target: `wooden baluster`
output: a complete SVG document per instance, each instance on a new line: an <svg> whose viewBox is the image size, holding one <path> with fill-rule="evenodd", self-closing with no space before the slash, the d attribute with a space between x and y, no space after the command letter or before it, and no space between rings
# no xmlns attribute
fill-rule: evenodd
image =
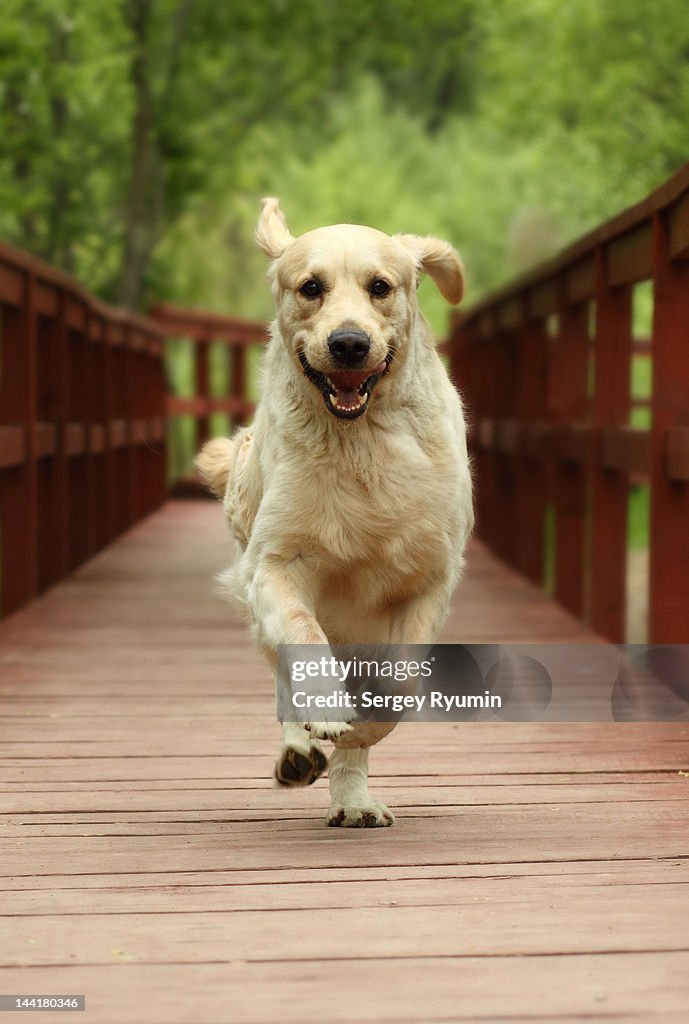
<svg viewBox="0 0 689 1024"><path fill-rule="evenodd" d="M586 453L582 449L586 442L586 435L582 432L580 448L565 455L560 451L554 470L554 500L556 524L555 579L555 595L558 602L578 618L583 618L585 606L585 586L584 581L586 526ZM556 421L562 428L581 428L588 416L588 367L589 363L588 302L581 302L575 305L568 305L563 296L560 307L557 352L557 374L554 410Z"/></svg>
<svg viewBox="0 0 689 1024"><path fill-rule="evenodd" d="M90 521L89 526L89 556L100 550L107 542L107 493L106 466L104 454L104 429L105 391L104 364L105 343L103 318L90 310L86 316L85 338L86 342L87 376L89 383L89 392L87 438L87 455Z"/></svg>
<svg viewBox="0 0 689 1024"><path fill-rule="evenodd" d="M521 462L517 487L515 526L517 556L515 566L531 580L539 584L543 583L545 511L547 499L547 478L543 447L533 430L545 421L547 410L547 356L548 336L545 321L541 319L529 319L525 303L525 322L519 330L520 343L517 381L519 419L526 434L525 455Z"/></svg>
<svg viewBox="0 0 689 1024"><path fill-rule="evenodd" d="M117 360L115 345L117 337L117 328L109 317L104 324L104 356L103 361L104 383L104 405L103 416L105 424L105 452L106 524L108 542L112 541L118 534L118 522L117 449L114 443L116 430L114 425L116 418Z"/></svg>
<svg viewBox="0 0 689 1024"><path fill-rule="evenodd" d="M602 435L604 428L626 425L628 421L630 404L631 316L631 285L612 286L608 283L605 251L602 247L597 254L596 280L595 385L593 408L593 420L596 431L592 471L591 574L591 624L594 630L612 642L623 642L625 634L628 475L603 466Z"/></svg>
<svg viewBox="0 0 689 1024"><path fill-rule="evenodd" d="M31 273L24 273L22 282L20 306L3 306L0 328L2 335L2 371L0 375L0 407L4 424L17 429L18 450L8 466L0 471L0 520L2 547L2 614L10 614L32 599L38 591L38 497L35 429L37 406L37 336L35 279Z"/></svg>
<svg viewBox="0 0 689 1024"><path fill-rule="evenodd" d="M123 415L126 425L126 440L124 474L124 515L123 528L127 530L137 519L137 485L138 479L137 466L136 407L136 374L137 364L135 346L135 328L128 322L125 331L123 376L124 392Z"/></svg>
<svg viewBox="0 0 689 1024"><path fill-rule="evenodd" d="M59 505L59 578L66 576L70 570L70 530L69 511L71 502L70 486L69 462L65 448L65 433L69 417L69 333L67 323L67 298L64 288L58 290L58 304L56 325L56 371L58 376L56 387L58 405L56 411L56 437L57 449L55 457L56 461L60 494Z"/></svg>
<svg viewBox="0 0 689 1024"><path fill-rule="evenodd" d="M210 407L209 403L210 393L210 367L209 363L210 345L209 339L205 338L197 341L195 351L195 389L196 397L200 400L199 411L196 418L196 449L200 448L209 438L211 434Z"/></svg>
<svg viewBox="0 0 689 1024"><path fill-rule="evenodd" d="M137 388L136 429L138 442L136 452L137 474L137 501L136 518L138 522L150 512L151 473L151 451L148 439L148 412L150 401L150 355L148 349L148 334L138 328L139 344L136 369Z"/></svg>
<svg viewBox="0 0 689 1024"><path fill-rule="evenodd" d="M84 311L83 342L83 379L86 383L86 392L83 410L84 420L84 461L86 480L86 513L87 517L86 540L86 557L91 558L99 548L100 512L98 497L98 461L96 437L94 432L101 414L99 407L97 342L91 334L97 328L92 310L87 307Z"/></svg>
<svg viewBox="0 0 689 1024"><path fill-rule="evenodd" d="M689 643L689 267L688 252L683 253L684 258L671 259L668 214L657 213L654 218L653 258L654 306L652 346L653 375L651 454L650 582L649 638L652 643Z"/></svg>
<svg viewBox="0 0 689 1024"><path fill-rule="evenodd" d="M108 388L110 406L112 419L110 428L114 482L114 493L112 497L112 509L114 536L118 536L126 527L128 500L128 459L126 409L126 379L127 333L123 324L118 321L111 324L110 377Z"/></svg>
<svg viewBox="0 0 689 1024"><path fill-rule="evenodd" d="M479 392L480 398L482 437L480 443L480 456L478 480L479 498L479 535L491 548L495 548L499 527L499 519L500 511L497 505L498 487L494 426L496 419L497 398L496 393L496 378L491 369L497 353L497 343L495 335L484 335L479 321L475 349L475 355L480 383Z"/></svg>
<svg viewBox="0 0 689 1024"><path fill-rule="evenodd" d="M147 513L153 512L165 499L165 480L166 474L164 437L160 431L165 411L164 377L162 371L162 342L156 334L147 332L146 409L146 421L149 440L146 448L148 465L147 474Z"/></svg>
<svg viewBox="0 0 689 1024"><path fill-rule="evenodd" d="M133 444L132 448L134 481L133 522L138 522L146 513L147 477L147 453L145 413L146 409L146 390L147 386L146 373L147 367L146 338L138 324L132 332L133 346L131 354L132 405L131 409Z"/></svg>
<svg viewBox="0 0 689 1024"><path fill-rule="evenodd" d="M518 502L519 482L523 467L520 453L511 449L510 442L514 439L509 436L517 414L518 395L514 385L518 373L519 355L519 338L516 330L501 330L496 337L494 362L496 377L496 392L495 421L497 425L494 441L495 487L495 510L493 519L495 535L496 551L502 559L512 566L519 565L521 539L515 534L514 525Z"/></svg>
<svg viewBox="0 0 689 1024"><path fill-rule="evenodd" d="M68 369L67 336L65 321L65 297L63 288L54 288L54 312L39 322L37 345L38 377L40 385L38 417L44 427L52 428L53 450L49 453L43 453L38 465L39 507L39 589L43 590L69 573L68 465L63 442L65 426L67 422Z"/></svg>
<svg viewBox="0 0 689 1024"><path fill-rule="evenodd" d="M69 421L66 440L69 463L70 491L70 565L73 570L87 560L93 549L92 541L93 515L91 510L92 493L88 452L89 442L89 392L90 380L88 371L89 351L87 314L82 302L70 295L66 310L69 335Z"/></svg>
<svg viewBox="0 0 689 1024"><path fill-rule="evenodd" d="M164 361L164 339L157 334L152 342L152 407L151 412L155 422L157 436L154 443L156 455L154 478L153 508L158 508L168 497L167 479L167 452L165 419L166 415L167 389Z"/></svg>

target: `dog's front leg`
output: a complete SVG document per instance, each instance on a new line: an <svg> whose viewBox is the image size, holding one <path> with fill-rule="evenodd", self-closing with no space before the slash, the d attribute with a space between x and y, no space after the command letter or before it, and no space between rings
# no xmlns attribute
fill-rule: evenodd
<svg viewBox="0 0 689 1024"><path fill-rule="evenodd" d="M451 592L451 588L445 584L439 584L431 589L411 599L397 609L391 617L390 642L394 644L411 645L431 645L436 642L447 617Z"/></svg>
<svg viewBox="0 0 689 1024"><path fill-rule="evenodd" d="M346 749L338 748L333 751L329 764L329 779L331 794L331 804L327 819L327 825L338 827L382 827L392 825L394 821L394 815L383 803L374 799L370 794L368 788L368 748L359 747Z"/></svg>
<svg viewBox="0 0 689 1024"><path fill-rule="evenodd" d="M256 622L259 640L270 662L277 672L277 649L280 644L307 645L316 644L328 646L328 641L316 618L313 576L303 559L264 558L256 568L248 594L250 606ZM296 786L311 784L327 768L327 760L316 740L320 738L334 739L349 731L352 727L342 717L334 720L298 722L285 722L283 726L283 747L276 763L274 776L279 785Z"/></svg>
<svg viewBox="0 0 689 1024"><path fill-rule="evenodd" d="M342 738L330 758L329 775L331 794L331 805L327 820L328 825L348 827L379 827L392 825L395 817L385 805L371 796L368 789L368 747L353 746L361 729L359 725L353 733ZM415 596L391 614L390 629L390 642L397 647L396 658L400 657L405 646L421 644L430 645L435 641L446 618L450 593L449 586L441 584L423 594ZM394 723L379 723L380 735L367 736L368 743L374 743L394 727Z"/></svg>
<svg viewBox="0 0 689 1024"><path fill-rule="evenodd" d="M279 786L294 787L310 785L323 774L328 765L327 757L304 723L283 722L283 745L275 764L273 776L275 781Z"/></svg>

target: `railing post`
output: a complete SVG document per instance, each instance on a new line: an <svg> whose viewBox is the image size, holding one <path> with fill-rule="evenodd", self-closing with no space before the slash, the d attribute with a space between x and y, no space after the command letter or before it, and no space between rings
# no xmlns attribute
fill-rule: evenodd
<svg viewBox="0 0 689 1024"><path fill-rule="evenodd" d="M548 380L547 353L548 337L544 319L532 319L525 299L520 339L518 378L518 408L520 420L526 433L524 450L517 490L516 516L517 552L516 567L535 583L542 584L544 572L544 535L547 494L547 479L544 448L545 438L538 437L538 431L543 425L547 412L547 398Z"/></svg>
<svg viewBox="0 0 689 1024"><path fill-rule="evenodd" d="M69 497L68 462L63 443L65 428L68 419L67 400L69 381L68 376L68 342L65 315L65 289L55 289L53 314L39 322L37 345L38 378L41 385L38 397L38 418L42 426L52 437L52 451L42 453L38 468L39 482L39 590L44 589L65 576L69 570Z"/></svg>
<svg viewBox="0 0 689 1024"><path fill-rule="evenodd" d="M117 439L115 431L117 378L116 374L117 360L114 344L117 334L117 328L107 320L104 324L104 375L105 460L107 536L108 544L116 537L118 531L117 496L117 462L118 450L115 443Z"/></svg>
<svg viewBox="0 0 689 1024"><path fill-rule="evenodd" d="M519 564L521 539L516 535L513 527L519 498L519 488L522 469L521 458L512 448L506 435L506 429L516 411L517 395L514 385L517 376L520 355L518 337L514 330L503 326L498 315L497 333L494 337L495 354L493 361L493 372L495 376L495 395L496 399L493 436L493 457L495 470L494 491L497 513L494 519L494 541L496 553L510 565L515 566Z"/></svg>
<svg viewBox="0 0 689 1024"><path fill-rule="evenodd" d="M114 490L111 499L111 512L113 527L113 537L118 536L128 527L131 498L130 442L128 421L129 383L129 327L122 322L110 323L110 379L108 387L109 397L109 440L112 451Z"/></svg>
<svg viewBox="0 0 689 1024"><path fill-rule="evenodd" d="M586 473L586 451L557 451L554 471L553 496L555 511L555 596L559 603L579 619L584 618L585 609ZM566 440L565 431L583 426L588 414L588 372L590 343L588 333L588 302L569 305L563 290L560 302L556 362L555 413L561 443ZM585 445L588 437L582 437Z"/></svg>
<svg viewBox="0 0 689 1024"><path fill-rule="evenodd" d="M167 463L166 422L167 386L163 356L164 348L164 341L159 336L151 345L151 349L153 361L152 374L152 413L155 423L155 449L158 456L155 468L154 479L154 502L155 508L163 503L167 496Z"/></svg>
<svg viewBox="0 0 689 1024"><path fill-rule="evenodd" d="M653 376L651 454L650 578L649 641L655 643L689 643L689 259L672 258L667 214L656 212L653 225L653 262L654 308L652 343Z"/></svg>
<svg viewBox="0 0 689 1024"><path fill-rule="evenodd" d="M84 404L84 458L87 495L87 532L85 558L91 558L101 547L101 530L105 519L103 506L101 502L102 490L99 479L99 467L98 442L99 438L98 421L102 411L100 390L97 327L97 320L92 309L87 307L84 312L83 327L83 340L84 378L86 385L86 400Z"/></svg>
<svg viewBox="0 0 689 1024"><path fill-rule="evenodd" d="M2 370L0 374L0 405L3 421L8 426L21 428L21 450L12 456L2 473L0 481L0 520L2 551L2 613L7 615L29 601L38 591L38 490L36 448L37 396L37 339L36 284L33 272L22 273L21 295L18 306L4 306L2 312Z"/></svg>
<svg viewBox="0 0 689 1024"><path fill-rule="evenodd" d="M137 519L137 446L138 440L136 436L136 375L137 365L135 345L135 328L130 324L126 325L123 355L124 362L123 373L124 392L125 398L123 412L126 428L126 447L124 453L124 487L125 501L123 511L123 529L128 529Z"/></svg>
<svg viewBox="0 0 689 1024"><path fill-rule="evenodd" d="M107 336L107 325L103 316L93 312L88 319L88 336L91 352L91 371L93 398L90 411L91 417L89 428L90 440L89 449L91 464L91 484L93 491L92 507L95 519L92 538L95 552L104 547L110 539L109 508L109 489L111 485L108 449L108 386L109 348Z"/></svg>
<svg viewBox="0 0 689 1024"><path fill-rule="evenodd" d="M162 378L161 369L162 349L159 339L147 331L145 337L145 365L142 371L144 386L142 413L144 417L146 440L143 450L143 462L145 477L145 515L154 510L163 499L160 488L164 486L165 472L165 450L163 442L164 433L162 419L165 403L164 392L161 388Z"/></svg>
<svg viewBox="0 0 689 1024"><path fill-rule="evenodd" d="M90 399L91 380L89 370L90 355L88 333L88 311L81 299L69 296L66 311L68 332L69 370L69 422L66 427L65 440L66 452L69 460L70 502L69 514L70 528L70 569L76 569L93 553L92 533L93 525L91 471L89 451Z"/></svg>
<svg viewBox="0 0 689 1024"><path fill-rule="evenodd" d="M197 342L195 348L195 393L197 398L203 401L203 411L197 417L197 430L196 445L199 449L210 437L211 429L208 401L210 397L210 368L209 363L210 343L209 339L205 338Z"/></svg>
<svg viewBox="0 0 689 1024"><path fill-rule="evenodd" d="M596 275L595 388L593 404L593 418L595 434L592 474L591 573L591 599L590 624L597 633L614 642L623 642L625 635L625 604L628 490L628 474L605 467L603 457L603 433L606 427L618 427L628 424L630 403L631 315L631 287L627 285L612 286L608 280L605 246L600 246L596 255Z"/></svg>
<svg viewBox="0 0 689 1024"><path fill-rule="evenodd" d="M476 440L477 451L476 456L477 532L480 538L493 549L495 549L501 512L497 505L498 489L495 441L496 383L491 364L497 347L491 316L472 324L472 348L473 378L476 384L472 397L476 414L477 435Z"/></svg>
<svg viewBox="0 0 689 1024"><path fill-rule="evenodd" d="M148 474L146 405L148 360L147 351L147 336L138 323L131 334L132 350L130 354L132 371L132 404L130 408L134 482L133 518L136 522L148 513L147 495L149 483Z"/></svg>

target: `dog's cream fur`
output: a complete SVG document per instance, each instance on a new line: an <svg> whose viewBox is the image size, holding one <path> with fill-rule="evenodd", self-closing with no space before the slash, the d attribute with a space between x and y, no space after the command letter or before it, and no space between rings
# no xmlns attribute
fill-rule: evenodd
<svg viewBox="0 0 689 1024"><path fill-rule="evenodd" d="M232 438L209 441L196 461L201 475L221 500L242 552L226 577L234 594L247 603L260 645L275 669L277 644L388 643L430 644L437 639L462 567L464 546L473 524L470 475L461 402L434 348L431 333L417 306L416 288L421 275L428 272L448 301L458 303L464 290L460 258L447 242L410 235L391 236L364 226L338 225L314 230L294 239L275 199L267 199L258 225L256 240L272 261L269 272L277 313L265 359L264 390L252 427L238 429ZM312 782L326 765L316 739L329 738L336 744L329 766L332 801L328 823L349 826L392 824L393 816L385 806L370 796L367 786L367 748L392 729L392 724L348 723L339 719L284 726L284 746L276 767L276 778L287 785ZM329 410L318 387L305 375L300 355L325 376L333 369L327 338L343 325L364 331L372 343L365 367L371 371L390 355L389 368L378 380L362 416L353 420L340 419ZM299 288L312 277L323 283L323 295L309 298ZM391 288L382 298L371 294L371 280L383 279Z"/></svg>

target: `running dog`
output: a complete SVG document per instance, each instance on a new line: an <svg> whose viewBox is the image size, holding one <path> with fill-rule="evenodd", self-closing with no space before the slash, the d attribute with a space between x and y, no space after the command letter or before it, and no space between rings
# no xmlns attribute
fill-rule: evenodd
<svg viewBox="0 0 689 1024"><path fill-rule="evenodd" d="M277 312L265 358L263 392L252 426L239 428L230 439L210 440L196 459L199 473L220 500L239 547L236 562L224 576L226 588L246 606L258 643L275 671L280 644L432 644L446 620L450 598L462 572L464 547L473 525L470 470L462 403L435 349L432 334L417 305L416 288L427 273L450 304L460 302L465 282L460 258L449 242L406 234L391 236L368 227L347 224L323 227L293 238L275 198L265 199L255 238L271 262L268 273ZM392 825L394 815L368 791L368 749L394 727L394 723L363 722L340 710L330 720L284 723L284 744L274 769L277 782L286 786L310 784L328 767L332 801L326 822L332 826L371 827ZM328 762L317 740L330 739L335 746Z"/></svg>

